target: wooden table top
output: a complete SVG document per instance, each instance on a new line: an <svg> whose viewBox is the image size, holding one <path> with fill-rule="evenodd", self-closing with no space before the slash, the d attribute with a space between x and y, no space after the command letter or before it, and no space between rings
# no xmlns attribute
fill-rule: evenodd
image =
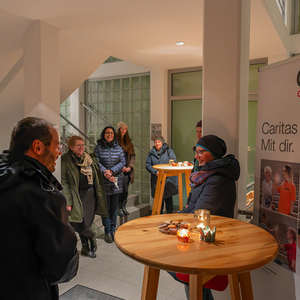
<svg viewBox="0 0 300 300"><path fill-rule="evenodd" d="M193 169L193 165L189 166L171 166L168 164L157 164L159 165L154 165L153 168L157 170L166 171L182 171L191 170Z"/></svg>
<svg viewBox="0 0 300 300"><path fill-rule="evenodd" d="M183 220L193 225L193 214L165 214L163 215L154 215L133 220L126 223L119 227L115 235L115 242L120 251L137 261L151 267L169 271L191 274L208 275L221 275L246 272L259 268L272 261L276 256L278 252L278 245L275 239L271 234L257 226L233 219L216 216L211 216L211 227L216 226L217 230L215 241L211 243L200 241L198 233L191 232L191 239L189 243L179 242L176 235L170 235L159 232L157 224L166 220Z"/></svg>

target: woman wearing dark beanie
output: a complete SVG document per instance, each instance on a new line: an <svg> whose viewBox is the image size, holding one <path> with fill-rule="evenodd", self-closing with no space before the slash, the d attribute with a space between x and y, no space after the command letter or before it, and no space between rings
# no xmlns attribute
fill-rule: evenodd
<svg viewBox="0 0 300 300"><path fill-rule="evenodd" d="M195 209L205 209L209 210L211 214L229 217L233 217L236 198L236 187L234 182L238 180L240 173L240 168L239 163L233 154L225 156L227 149L224 140L215 135L205 135L197 143L195 153L195 157L199 164L199 171L193 172L190 177L190 186L192 190L189 196L190 200L187 207L180 212L193 213Z"/></svg>
<svg viewBox="0 0 300 300"><path fill-rule="evenodd" d="M199 163L199 171L193 172L190 176L190 183L191 191L189 195L189 202L186 208L179 212L182 213L193 213L197 209L205 209L209 210L211 215L216 215L233 218L234 214L234 209L236 198L236 186L234 182L238 180L240 173L240 168L239 163L233 154L225 156L227 149L224 140L215 135L207 135L200 138L196 144L195 157ZM203 299L208 300L214 300L210 289L203 288ZM188 300L189 288L188 283L185 283L185 289ZM179 281L175 273L171 273L172 277Z"/></svg>

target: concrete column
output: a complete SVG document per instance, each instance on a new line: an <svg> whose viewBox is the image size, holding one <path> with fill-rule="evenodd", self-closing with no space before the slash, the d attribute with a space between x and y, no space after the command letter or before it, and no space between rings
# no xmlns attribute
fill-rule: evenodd
<svg viewBox="0 0 300 300"><path fill-rule="evenodd" d="M60 122L59 111L60 113L60 80L59 57L59 28L38 20L33 22L24 37L24 54L23 58L24 64L24 112L25 116L35 116L47 119L58 125Z"/></svg>
<svg viewBox="0 0 300 300"><path fill-rule="evenodd" d="M150 124L157 123L162 125L162 134L165 139L165 142L170 143L167 139L167 134L168 130L167 125L167 115L168 117L167 108L167 71L162 69L151 69L150 82L151 80L150 87L150 113L151 111L150 120ZM152 147L154 145L152 141L151 143Z"/></svg>
<svg viewBox="0 0 300 300"><path fill-rule="evenodd" d="M38 20L33 22L27 31L24 36L23 47L24 52L23 56L24 70L24 116L33 116L46 119L57 125L59 132L60 118L60 79L59 56L59 28ZM54 175L60 180L60 161L58 161Z"/></svg>
<svg viewBox="0 0 300 300"><path fill-rule="evenodd" d="M168 124L167 119L168 121L168 114L167 109L168 105L167 100L167 71L162 69L151 69L150 78L150 124L161 124L162 128L162 135L167 143L171 144L168 138L168 127L167 129ZM154 200L150 195L150 204L152 208ZM152 140L150 143L150 148L154 147L154 143ZM151 132L150 135L151 137Z"/></svg>
<svg viewBox="0 0 300 300"><path fill-rule="evenodd" d="M203 28L204 32L203 41L203 134L215 134L223 138L226 142L228 149L227 153L235 154L241 165L241 175L237 185L238 189L237 204L237 208L245 209L246 201L247 170L248 110L249 54L250 24L250 0L231 0L227 1L211 0L204 0L204 21Z"/></svg>

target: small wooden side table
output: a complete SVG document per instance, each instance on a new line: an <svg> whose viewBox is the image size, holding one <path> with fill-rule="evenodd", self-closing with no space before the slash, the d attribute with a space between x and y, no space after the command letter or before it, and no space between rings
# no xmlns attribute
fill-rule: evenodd
<svg viewBox="0 0 300 300"><path fill-rule="evenodd" d="M179 210L183 210L183 199L182 178L181 174L185 174L185 178L187 195L187 198L190 192L189 181L189 177L194 166L186 166L188 167L179 166L173 167L167 164L160 164L158 165L154 165L153 168L159 171L157 181L155 194L153 206L152 211L152 215L160 214L165 185L167 177L176 176L178 177L178 190L179 206Z"/></svg>
<svg viewBox="0 0 300 300"><path fill-rule="evenodd" d="M217 230L215 242L204 242L200 240L199 233L191 231L191 240L187 243L178 241L176 235L170 235L159 232L157 225L166 220L182 220L193 224L193 214L179 214L154 215L129 221L118 228L115 235L115 242L120 251L134 260L145 265L144 277L141 300L156 300L160 270L190 274L189 288L190 294L190 300L202 300L202 285L216 275L228 275L231 295L232 300L253 300L253 295L250 271L262 267L273 260L278 252L278 245L274 237L265 230L254 225L234 219L211 215L211 227L216 226Z"/></svg>

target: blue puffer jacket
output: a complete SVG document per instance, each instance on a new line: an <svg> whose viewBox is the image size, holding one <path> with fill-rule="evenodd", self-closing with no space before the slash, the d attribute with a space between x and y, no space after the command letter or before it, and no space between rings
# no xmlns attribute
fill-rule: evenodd
<svg viewBox="0 0 300 300"><path fill-rule="evenodd" d="M187 208L183 209L180 213L193 213L197 209L205 209L209 210L211 215L216 215L233 218L234 214L234 208L236 200L236 186L234 182L238 180L240 173L240 166L238 161L234 155L230 154L222 158L213 160L200 167L200 171L215 171L215 173L209 177L202 183L192 190L189 196L190 200Z"/></svg>
<svg viewBox="0 0 300 300"><path fill-rule="evenodd" d="M106 194L107 195L111 195L124 192L123 191L122 173L121 171L125 164L125 156L122 148L117 141L113 141L111 148L104 139L100 139L96 142L98 143L94 150L95 155L97 158L99 163L103 178ZM104 170L109 170L113 171L113 176L117 177L118 182L117 183L119 188L117 189L114 183L110 182L109 180L104 177Z"/></svg>
<svg viewBox="0 0 300 300"><path fill-rule="evenodd" d="M157 151L155 147L152 148L148 154L146 161L146 168L151 175L151 196L153 197L155 196L155 192L157 180L157 175L155 174L159 171L155 169L154 170L153 166L159 164L167 164L169 163L169 159L174 159L175 162L177 162L176 156L174 152L171 148L169 148L168 144L164 143L160 151ZM178 182L177 176L173 176L171 177L167 177L166 180L166 184L168 183L172 183L175 187L173 195L177 194Z"/></svg>

